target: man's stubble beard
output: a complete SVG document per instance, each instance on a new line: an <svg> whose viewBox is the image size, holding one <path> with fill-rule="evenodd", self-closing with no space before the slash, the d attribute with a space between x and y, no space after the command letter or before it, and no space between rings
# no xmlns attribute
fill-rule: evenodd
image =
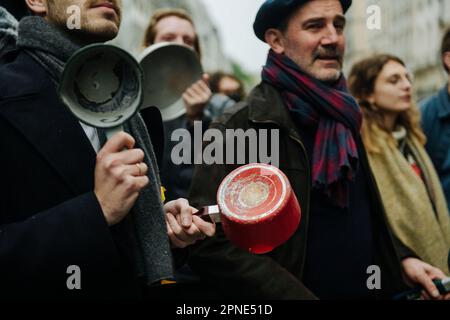
<svg viewBox="0 0 450 320"><path fill-rule="evenodd" d="M304 61L297 61L293 60L302 71L309 76L324 83L329 84L333 84L335 83L341 78L342 74L342 62L340 62L340 69L336 69L336 71L331 74L332 73L325 75L327 76L321 74L321 70L314 65L315 61L314 59L311 63L305 65Z"/></svg>
<svg viewBox="0 0 450 320"><path fill-rule="evenodd" d="M69 29L67 24L70 14L67 14L67 8L71 5L82 5L75 2L69 4L59 0L48 0L48 15L46 19L48 22L55 26L65 34L73 41L81 45L87 45L93 43L102 43L114 39L117 35L120 28L121 18L119 15L117 27L112 26L105 30L105 26L96 26L89 21L89 17L83 13L89 9L84 6L80 8L81 12L81 29ZM111 20L110 24L115 24Z"/></svg>

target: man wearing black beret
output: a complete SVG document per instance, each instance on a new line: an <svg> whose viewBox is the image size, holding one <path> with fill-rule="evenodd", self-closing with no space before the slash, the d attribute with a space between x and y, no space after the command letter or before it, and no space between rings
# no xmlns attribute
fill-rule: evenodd
<svg viewBox="0 0 450 320"><path fill-rule="evenodd" d="M342 72L345 43L344 30L346 22L345 13L351 4L352 0L268 0L261 7L256 17L254 28L256 36L270 46L267 62L262 71L262 82L252 92L246 102L238 104L224 115L213 127L225 133L227 129L280 129L279 152L280 169L288 176L302 209L302 219L296 232L286 243L265 255L255 255L234 246L226 239L222 230L218 228L216 236L194 247L190 261L192 268L199 273L205 283L227 297L234 298L267 299L359 299L390 298L396 292L405 289L401 274L399 258L386 222L379 194L373 179L359 132L362 120L361 112L354 98L348 93L345 79ZM196 168L190 198L193 205L208 205L215 202L215 191L224 177L237 166L223 165L203 166ZM369 270L379 270L378 275Z"/></svg>

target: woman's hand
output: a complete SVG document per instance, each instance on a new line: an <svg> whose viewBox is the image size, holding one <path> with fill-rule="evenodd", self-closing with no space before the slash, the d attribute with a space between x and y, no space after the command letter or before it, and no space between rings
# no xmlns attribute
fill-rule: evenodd
<svg viewBox="0 0 450 320"><path fill-rule="evenodd" d="M429 300L450 300L450 292L444 296L440 295L439 291L433 282L433 280L438 279L443 279L447 277L441 270L430 265L416 258L407 258L402 261L402 265L405 276L407 281L409 285L413 286L420 285L426 290L422 292L422 298Z"/></svg>

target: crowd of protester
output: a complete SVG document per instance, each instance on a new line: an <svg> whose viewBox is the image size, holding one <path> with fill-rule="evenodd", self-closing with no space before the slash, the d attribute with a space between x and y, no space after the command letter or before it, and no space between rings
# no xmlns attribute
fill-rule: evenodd
<svg viewBox="0 0 450 320"><path fill-rule="evenodd" d="M184 109L181 116L163 121L164 147L158 146L146 126L157 126L154 119L147 119L139 114L132 118L124 131L103 142L99 130L78 121L57 98L57 87L64 65L77 50L93 43L102 43L117 37L123 9L121 0L107 1L106 5L90 0L24 0L0 2L0 130L2 155L0 163L4 170L0 206L0 296L19 297L115 298L222 299L389 299L410 288L421 286L423 299L450 300L450 293L440 293L434 281L450 277L450 219L448 205L450 197L450 30L444 34L440 56L449 81L436 95L416 103L412 76L402 58L385 53L375 54L354 64L347 78L343 71L345 48L345 14L352 4L352 0L266 0L260 8L253 23L254 35L269 47L266 65L262 67L261 80L247 95L242 81L235 75L219 70L205 74L182 93ZM225 135L228 129L256 130L259 139L260 129L279 130L279 164L290 182L302 209L302 218L296 232L288 241L268 254L256 255L236 246L228 240L221 225L208 222L195 215L198 208L216 203L216 193L223 179L240 165L234 164L173 164L171 152L177 142L172 140L172 132L181 128L193 133L196 122L201 122L202 129L214 128ZM179 8L164 8L153 13L142 39L144 49L159 43L170 42L190 48L201 62L204 53L194 21L188 12ZM66 287L66 267L75 264L85 270L82 291L69 291ZM65 22L66 7L79 4L83 15L81 31L68 29ZM375 290L367 286L367 267L380 266L381 286ZM160 166L153 159L161 157ZM164 150L160 156L155 150Z"/></svg>

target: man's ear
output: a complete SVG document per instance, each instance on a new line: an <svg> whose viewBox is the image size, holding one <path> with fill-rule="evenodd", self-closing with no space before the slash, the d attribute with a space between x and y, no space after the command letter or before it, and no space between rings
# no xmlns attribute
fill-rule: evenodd
<svg viewBox="0 0 450 320"><path fill-rule="evenodd" d="M450 74L450 52L445 52L443 55L443 62Z"/></svg>
<svg viewBox="0 0 450 320"><path fill-rule="evenodd" d="M268 43L272 50L279 54L283 54L285 51L285 42L284 37L281 31L277 29L271 28L265 31L265 39L267 43Z"/></svg>
<svg viewBox="0 0 450 320"><path fill-rule="evenodd" d="M25 0L26 3L31 12L35 14L35 15L44 16L47 14L47 5L46 0Z"/></svg>

